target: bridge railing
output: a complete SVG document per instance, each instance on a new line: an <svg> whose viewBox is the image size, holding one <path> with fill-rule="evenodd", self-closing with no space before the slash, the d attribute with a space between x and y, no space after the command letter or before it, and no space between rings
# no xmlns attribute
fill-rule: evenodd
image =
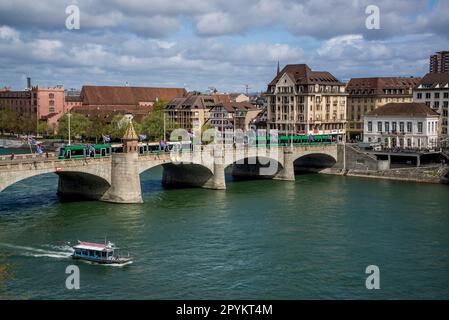
<svg viewBox="0 0 449 320"><path fill-rule="evenodd" d="M5 168L13 166L31 164L55 164L59 163L72 164L82 164L80 163L88 164L93 161L97 162L100 161L109 161L110 157L95 158L75 159L59 159L56 157L51 158L41 157L35 157L31 158L25 158L10 160L12 159L0 161L0 168Z"/></svg>

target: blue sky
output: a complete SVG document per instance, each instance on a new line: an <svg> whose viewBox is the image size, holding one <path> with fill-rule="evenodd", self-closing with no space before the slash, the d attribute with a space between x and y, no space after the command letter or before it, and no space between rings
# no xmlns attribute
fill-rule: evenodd
<svg viewBox="0 0 449 320"><path fill-rule="evenodd" d="M427 0L240 0L146 0L80 0L76 1L54 0L31 1L27 0L0 0L0 85L21 89L25 86L27 76L32 77L33 84L46 85L62 84L67 88L79 88L84 84L121 85L128 81L130 85L143 86L185 87L189 90L206 90L209 86L228 92L244 91L244 84L250 85L253 91L264 90L274 76L278 59L282 66L289 63L307 63L312 69L329 71L342 80L363 76L422 76L427 72L429 55L439 50L449 50L449 1ZM65 27L66 7L74 4L80 8L80 30L69 30ZM365 25L367 5L377 5L380 11L380 30L368 30Z"/></svg>

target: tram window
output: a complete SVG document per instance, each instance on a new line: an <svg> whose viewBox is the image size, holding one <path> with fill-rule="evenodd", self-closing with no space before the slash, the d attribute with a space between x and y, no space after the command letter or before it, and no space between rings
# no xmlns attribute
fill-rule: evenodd
<svg viewBox="0 0 449 320"><path fill-rule="evenodd" d="M67 150L66 156L69 160L71 157L71 150Z"/></svg>
<svg viewBox="0 0 449 320"><path fill-rule="evenodd" d="M101 150L101 156L106 156L106 150L107 149L103 148Z"/></svg>

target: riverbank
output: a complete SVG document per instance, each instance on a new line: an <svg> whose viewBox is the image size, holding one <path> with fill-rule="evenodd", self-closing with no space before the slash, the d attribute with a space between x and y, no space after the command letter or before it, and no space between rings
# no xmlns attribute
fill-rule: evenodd
<svg viewBox="0 0 449 320"><path fill-rule="evenodd" d="M329 168L318 171L318 173L331 175L335 175L366 178L412 182L419 183L442 184L449 184L449 179L445 176L449 174L449 166L435 165L433 166L397 168L388 170L358 170L356 169L344 170L336 168Z"/></svg>

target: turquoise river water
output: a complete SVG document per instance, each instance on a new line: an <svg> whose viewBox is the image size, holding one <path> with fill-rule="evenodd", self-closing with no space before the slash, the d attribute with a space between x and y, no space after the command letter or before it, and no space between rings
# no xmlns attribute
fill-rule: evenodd
<svg viewBox="0 0 449 320"><path fill-rule="evenodd" d="M57 176L53 174L42 175L19 182L0 193L0 273L0 298L37 299L346 299L354 298L371 299L425 298L447 299L449 292L449 186L432 185L310 174L297 176L295 183L266 180L234 181L229 176L227 191L195 189L164 189L160 184L162 168L155 168L141 175L144 204L120 205L97 202L61 202L56 195ZM105 237L123 247L133 255L135 263L122 267L94 265L72 260L67 243L79 240L103 242ZM380 270L380 290L366 290L365 267L376 264ZM65 268L75 263L80 268L80 290L67 290Z"/></svg>

